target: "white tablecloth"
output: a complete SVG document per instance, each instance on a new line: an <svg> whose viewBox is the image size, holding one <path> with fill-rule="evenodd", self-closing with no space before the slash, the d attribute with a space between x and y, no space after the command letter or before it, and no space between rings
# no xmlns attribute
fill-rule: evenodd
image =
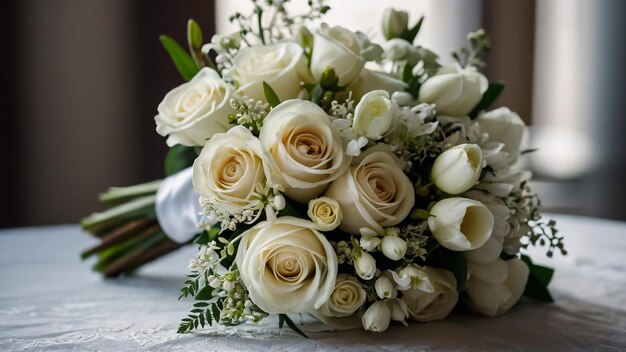
<svg viewBox="0 0 626 352"><path fill-rule="evenodd" d="M178 335L175 331L181 318L185 316L191 305L189 301L176 301L188 261L195 251L192 247L181 250L143 269L136 277L107 280L90 271L89 263L81 263L78 256L81 250L93 244L95 240L80 232L78 226L58 226L4 230L0 232L0 351L42 350L49 351L136 351L140 350L189 351L286 350L310 351L315 350L408 350L419 351L442 350L559 350L582 351L603 350L626 351L626 223L558 215L559 228L567 237L568 256L548 260L540 249L532 252L536 262L557 267L551 288L556 300L554 304L530 303L514 307L509 314L491 319L468 314L454 316L444 321L427 324L393 325L385 334L374 334L356 330L334 333L312 333L309 340L302 338L286 328L279 330L275 321L231 327L213 327L194 334Z"/></svg>

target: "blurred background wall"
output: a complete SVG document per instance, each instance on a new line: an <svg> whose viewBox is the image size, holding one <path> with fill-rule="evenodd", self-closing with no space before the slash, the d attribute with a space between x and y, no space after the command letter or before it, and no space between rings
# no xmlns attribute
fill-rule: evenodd
<svg viewBox="0 0 626 352"><path fill-rule="evenodd" d="M158 104L166 93L182 81L160 45L158 35L165 32L184 44L187 18L200 21L208 42L211 33L233 30L226 18L234 10L249 6L249 0L190 0L179 2L161 0L146 2L135 0L3 0L0 4L0 42L3 46L0 65L0 227L76 222L82 216L100 209L95 195L113 185L127 185L163 177L162 160L166 151L164 139L155 133L153 119ZM626 0L423 0L415 1L331 0L328 22L364 31L380 42L379 25L383 9L388 6L409 10L413 22L423 13L426 19L418 41L440 53L444 62L450 62L447 54L465 43L466 33L484 27L492 37L493 51L488 55L486 73L491 80L504 80L508 86L498 103L518 112L531 127L530 147L542 148L524 161L536 172L535 186L542 193L546 210L620 219L626 219L626 156L625 70L626 54ZM304 0L292 0L295 7L306 4Z"/></svg>

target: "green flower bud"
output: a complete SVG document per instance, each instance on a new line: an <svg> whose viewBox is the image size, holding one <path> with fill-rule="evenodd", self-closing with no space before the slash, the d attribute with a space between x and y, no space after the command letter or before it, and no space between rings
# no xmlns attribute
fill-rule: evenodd
<svg viewBox="0 0 626 352"><path fill-rule="evenodd" d="M336 74L334 69L331 67L326 67L322 73L321 77L320 82L321 87L325 90L328 90L333 88L337 86L338 82L338 78Z"/></svg>

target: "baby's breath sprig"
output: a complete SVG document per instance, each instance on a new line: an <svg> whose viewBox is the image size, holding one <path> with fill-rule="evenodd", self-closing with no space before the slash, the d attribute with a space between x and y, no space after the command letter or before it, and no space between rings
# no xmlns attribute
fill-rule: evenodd
<svg viewBox="0 0 626 352"><path fill-rule="evenodd" d="M483 67L487 64L479 57L483 54L488 53L491 49L491 42L484 29L479 29L478 31L469 33L467 37L471 47L462 47L456 51L452 52L452 57L463 67L468 67L472 66L477 67Z"/></svg>
<svg viewBox="0 0 626 352"><path fill-rule="evenodd" d="M262 101L256 101L245 96L239 100L234 98L230 100L230 106L238 113L229 115L229 123L234 126L241 125L245 127L251 131L253 135L258 136L263 125L263 121L270 109L269 104Z"/></svg>

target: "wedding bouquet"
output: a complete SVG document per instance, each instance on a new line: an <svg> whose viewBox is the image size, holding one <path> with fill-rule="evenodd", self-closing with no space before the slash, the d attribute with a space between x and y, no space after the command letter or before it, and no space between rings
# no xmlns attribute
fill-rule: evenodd
<svg viewBox="0 0 626 352"><path fill-rule="evenodd" d="M250 14L237 13L229 18L240 26L239 32L215 36L205 45L198 25L190 20L188 31L190 55L167 37L161 38L177 67L187 81L167 94L158 108L157 130L172 148L166 162L172 174L162 182L109 191L109 197L125 208L107 216L96 214L84 221L109 235L121 232L124 239L88 252L100 254L101 268L121 258L135 258L150 248L168 243L168 250L193 241L200 249L189 265L190 273L179 298L194 297L193 310L180 324L179 333L218 323L230 325L259 321L272 313L298 333L304 334L291 318L295 314L309 314L333 329L362 328L381 333L393 321L432 321L446 318L455 307L466 307L487 317L505 314L523 295L548 302L551 298L547 288L553 270L532 263L523 250L530 245L547 245L548 256L565 249L552 221L542 219L539 200L528 184L530 173L514 166L523 153L522 140L526 127L518 115L505 107L491 108L505 85L488 81L478 69L485 65L480 56L491 48L484 30L468 34L469 45L453 53L454 64L442 66L436 53L414 43L425 18L409 26L408 13L387 9L383 15L384 44L376 44L365 34L318 22L330 8L322 1L308 1L309 12L300 16L289 13L287 1L257 0ZM130 270L146 260L123 267ZM140 230L123 230L138 225Z"/></svg>

